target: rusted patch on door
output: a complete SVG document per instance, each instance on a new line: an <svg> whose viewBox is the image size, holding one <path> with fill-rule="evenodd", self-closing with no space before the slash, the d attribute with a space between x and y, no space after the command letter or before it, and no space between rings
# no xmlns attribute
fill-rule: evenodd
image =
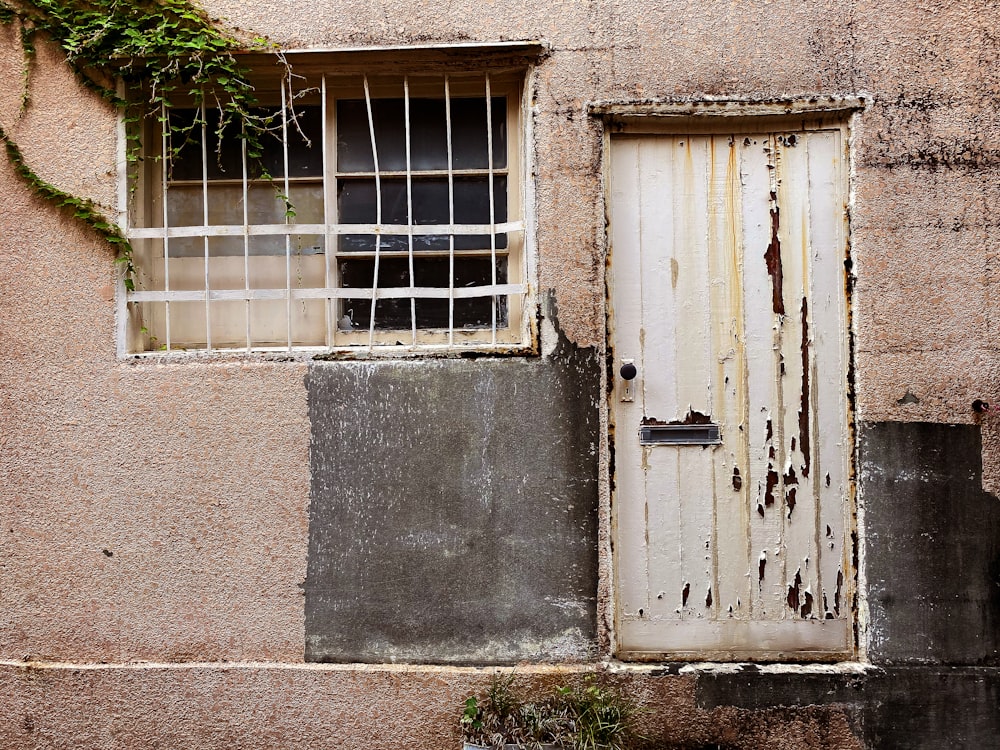
<svg viewBox="0 0 1000 750"><path fill-rule="evenodd" d="M810 367L811 355L809 335L808 301L806 297L802 297L801 304L801 327L802 331L800 353L801 351L802 381L801 396L799 410L799 426L800 450L803 457L802 470L802 477L807 478L809 474L811 456L810 445L810 414L811 410L810 395Z"/></svg>
<svg viewBox="0 0 1000 750"><path fill-rule="evenodd" d="M772 311L778 315L784 315L785 311L783 298L782 285L781 245L779 235L779 209L777 205L777 195L774 191L770 193L772 204L770 215L771 239L764 254L764 258L768 273L771 279L772 295Z"/></svg>

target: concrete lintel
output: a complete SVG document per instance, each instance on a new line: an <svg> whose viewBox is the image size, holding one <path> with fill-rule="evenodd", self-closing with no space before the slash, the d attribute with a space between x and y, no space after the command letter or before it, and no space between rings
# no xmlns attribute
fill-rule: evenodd
<svg viewBox="0 0 1000 750"><path fill-rule="evenodd" d="M598 101L588 104L588 112L592 115L610 119L633 116L640 117L730 117L807 115L833 113L849 113L866 107L869 99L863 95L851 96L816 95L798 97L750 98L703 97L687 99L656 99L637 101Z"/></svg>

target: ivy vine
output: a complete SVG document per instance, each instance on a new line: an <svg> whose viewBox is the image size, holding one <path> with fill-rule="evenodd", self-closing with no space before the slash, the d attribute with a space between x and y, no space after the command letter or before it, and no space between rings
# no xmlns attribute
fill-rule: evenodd
<svg viewBox="0 0 1000 750"><path fill-rule="evenodd" d="M118 109L126 125L126 159L131 173L141 159L141 124L152 117L169 133L168 157L175 156L192 135L193 130L207 124L219 134L235 132L245 142L248 158L258 162L262 153L262 139L272 126L271 117L259 110L248 70L236 54L248 50L277 51L266 39L241 40L223 28L190 0L0 0L0 23L17 28L23 55L21 111L30 106L30 81L36 41L40 36L49 38L63 49L67 63L79 82ZM35 193L82 220L118 250L117 262L123 265L126 289L133 290L135 271L132 248L122 230L90 200L69 194L40 178L25 161L21 151L8 132L0 126L0 140L17 174ZM182 125L166 114L176 101L198 109L204 105L213 112L212 124L197 118ZM119 81L127 92L141 95L121 95Z"/></svg>

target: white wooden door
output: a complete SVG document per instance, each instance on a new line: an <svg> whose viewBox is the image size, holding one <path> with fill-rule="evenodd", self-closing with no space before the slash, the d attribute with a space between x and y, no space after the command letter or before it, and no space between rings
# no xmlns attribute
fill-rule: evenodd
<svg viewBox="0 0 1000 750"><path fill-rule="evenodd" d="M615 382L611 398L617 649L620 656L633 659L833 659L853 654L853 610L851 444L848 410L848 349L845 262L847 257L845 133L837 128L732 134L670 135L614 135L610 143L610 320Z"/></svg>

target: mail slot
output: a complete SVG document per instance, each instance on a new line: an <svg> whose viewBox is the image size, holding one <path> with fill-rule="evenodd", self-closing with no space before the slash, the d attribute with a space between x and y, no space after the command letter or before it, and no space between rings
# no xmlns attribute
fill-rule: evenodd
<svg viewBox="0 0 1000 750"><path fill-rule="evenodd" d="M705 445L722 444L720 426L715 424L680 424L678 425L641 425L639 429L640 445Z"/></svg>

